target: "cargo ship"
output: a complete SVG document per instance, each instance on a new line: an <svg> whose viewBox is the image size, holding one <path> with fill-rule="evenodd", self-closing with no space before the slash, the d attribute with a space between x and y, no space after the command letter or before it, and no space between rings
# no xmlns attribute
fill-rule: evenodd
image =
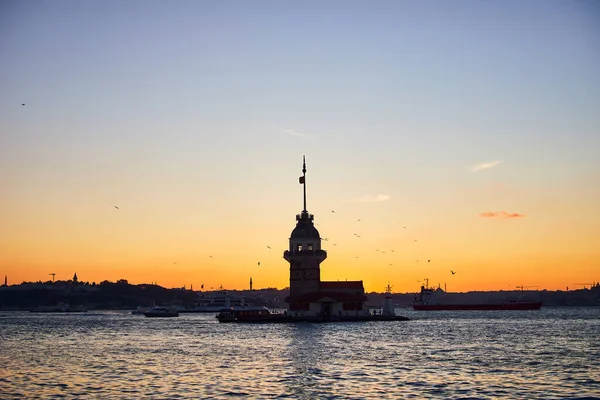
<svg viewBox="0 0 600 400"><path fill-rule="evenodd" d="M457 310L539 310L543 304L538 301L527 301L523 300L522 291L519 299L505 300L493 300L486 302L481 302L477 301L471 302L467 302L453 301L447 293L440 288L435 289L427 286L427 283L421 286L420 293L416 294L413 303L413 309L419 311Z"/></svg>

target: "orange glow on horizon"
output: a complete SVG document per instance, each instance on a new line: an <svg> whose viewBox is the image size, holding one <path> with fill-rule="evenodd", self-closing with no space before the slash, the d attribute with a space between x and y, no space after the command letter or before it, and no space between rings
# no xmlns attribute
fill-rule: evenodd
<svg viewBox="0 0 600 400"><path fill-rule="evenodd" d="M386 259L387 253L372 256L369 262L366 255L355 256L329 251L328 259L321 264L321 279L330 281L343 280L363 280L367 292L382 292L388 283L393 285L394 292L417 292L424 279L428 279L431 286L440 286L452 292L513 290L520 285L533 287L537 290L563 290L567 287L575 288L574 283L595 281L600 265L594 262L596 255L534 255L488 261L472 259L458 262L453 258L413 259L408 260L406 254L399 253L395 260ZM255 262L246 262L244 266L240 266L241 258L220 260L214 256L201 261L181 258L176 262L167 261L131 260L123 262L117 267L106 267L102 261L89 262L83 265L76 260L58 263L38 260L35 265L25 266L13 270L4 266L0 269L8 278L10 284L53 280L49 273L56 273L55 280L69 280L76 272L80 281L93 282L127 280L132 284L153 283L169 288L182 287L198 289L203 285L206 290L220 288L243 290L249 288L249 280L252 276L254 289L269 288L283 288L289 286L289 266L280 256L263 257L260 266ZM570 268L563 268L570 263L575 264Z"/></svg>
<svg viewBox="0 0 600 400"><path fill-rule="evenodd" d="M471 189L458 190L445 200L447 208L436 208L425 202L407 204L392 197L373 197L367 203L360 200L342 201L334 197L338 187L329 187L325 182L315 182L309 188L308 206L314 205L315 224L323 240L322 248L328 251L328 257L321 265L321 280L362 280L367 291L382 292L389 282L396 292L415 292L426 277L432 285L446 285L449 291L506 290L522 285L551 290L561 290L576 283L597 281L600 268L600 253L595 242L600 235L600 216L589 213L593 197L572 200L569 216L553 211L562 205L545 204L506 208L508 217L482 218L464 198L476 198ZM155 282L164 287L191 287L246 289L252 276L255 288L274 287L280 289L289 286L289 266L281 256L286 249L302 194L301 186L285 177L285 184L279 192L266 185L263 191L278 201L256 198L250 205L248 199L227 195L220 206L214 204L207 213L204 206L165 207L161 198L154 203L120 204L120 208L95 200L70 211L71 205L48 201L44 206L8 215L0 233L0 276L7 275L10 285L26 281L47 281L54 272L57 280L70 279L76 272L81 281L93 282L126 280L134 284ZM334 210L326 204L337 204Z"/></svg>

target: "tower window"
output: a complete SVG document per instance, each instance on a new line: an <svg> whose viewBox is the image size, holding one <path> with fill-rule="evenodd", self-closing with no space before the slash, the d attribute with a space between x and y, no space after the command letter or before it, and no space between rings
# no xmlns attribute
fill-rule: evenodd
<svg viewBox="0 0 600 400"><path fill-rule="evenodd" d="M313 249L313 245L312 244L308 244L307 246L307 250L310 251L314 250Z"/></svg>
<svg viewBox="0 0 600 400"><path fill-rule="evenodd" d="M297 247L297 251L302 251L303 249L303 248L302 244L298 244Z"/></svg>

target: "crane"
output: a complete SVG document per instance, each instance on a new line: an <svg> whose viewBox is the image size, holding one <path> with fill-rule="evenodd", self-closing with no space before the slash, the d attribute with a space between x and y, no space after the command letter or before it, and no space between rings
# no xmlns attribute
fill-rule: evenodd
<svg viewBox="0 0 600 400"><path fill-rule="evenodd" d="M594 285L594 283L578 283L573 285L578 286L583 286L584 291L586 288L586 286L590 286L590 287Z"/></svg>
<svg viewBox="0 0 600 400"><path fill-rule="evenodd" d="M515 287L518 289L521 289L521 293L522 292L527 289L539 287L537 286L526 286L520 285Z"/></svg>
<svg viewBox="0 0 600 400"><path fill-rule="evenodd" d="M57 274L53 273L48 274L51 275L53 278L53 283L55 279L55 275Z"/></svg>

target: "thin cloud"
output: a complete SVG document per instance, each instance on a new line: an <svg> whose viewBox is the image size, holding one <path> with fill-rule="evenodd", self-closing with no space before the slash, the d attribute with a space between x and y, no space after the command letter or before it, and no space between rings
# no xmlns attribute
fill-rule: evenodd
<svg viewBox="0 0 600 400"><path fill-rule="evenodd" d="M376 195L367 195L360 197L362 198L357 199L358 202L363 202L367 203L374 202L382 202L391 199L391 196L383 194L378 194Z"/></svg>
<svg viewBox="0 0 600 400"><path fill-rule="evenodd" d="M475 172L480 170L492 168L498 165L504 161L502 160L495 160L495 161L479 163L471 166L471 171Z"/></svg>
<svg viewBox="0 0 600 400"><path fill-rule="evenodd" d="M282 132L291 136L300 137L307 137L307 135L292 129L283 129Z"/></svg>
<svg viewBox="0 0 600 400"><path fill-rule="evenodd" d="M484 212L479 215L482 218L504 218L502 219L520 218L525 217L525 215L517 213L509 213L505 211L502 211L498 212Z"/></svg>

